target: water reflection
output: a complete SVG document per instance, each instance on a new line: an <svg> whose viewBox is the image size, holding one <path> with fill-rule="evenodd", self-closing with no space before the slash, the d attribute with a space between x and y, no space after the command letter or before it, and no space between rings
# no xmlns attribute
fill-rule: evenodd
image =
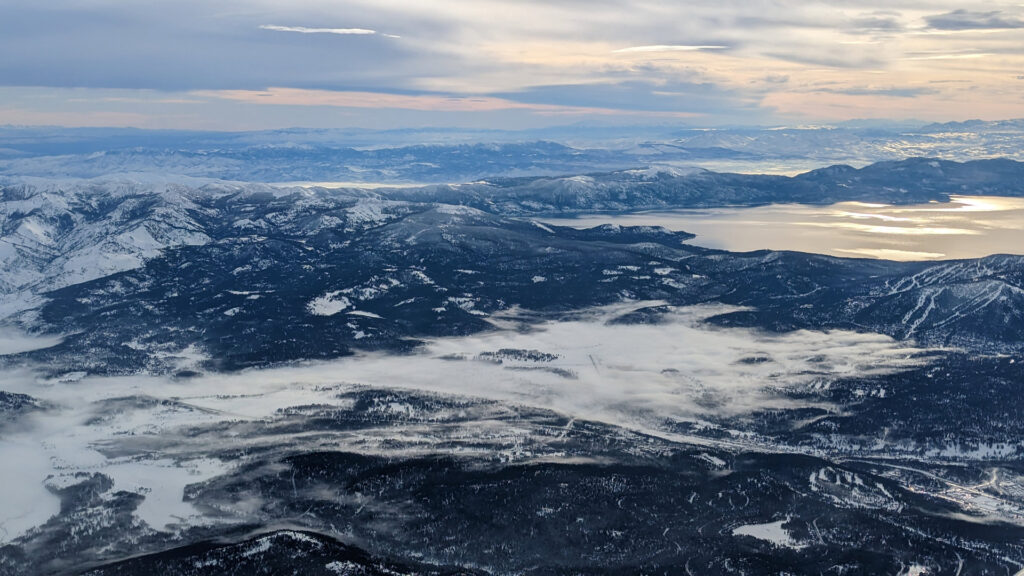
<svg viewBox="0 0 1024 576"><path fill-rule="evenodd" d="M846 202L828 206L776 205L748 208L728 208L634 213L617 215L597 214L565 219L545 219L547 223L583 228L608 223L627 225L656 225L698 234L692 243L703 246L738 251L748 251L762 249L794 250L850 257L865 257L898 260L921 260L975 258L997 253L1024 253L1024 198L952 196L951 202L901 206L855 202Z"/></svg>

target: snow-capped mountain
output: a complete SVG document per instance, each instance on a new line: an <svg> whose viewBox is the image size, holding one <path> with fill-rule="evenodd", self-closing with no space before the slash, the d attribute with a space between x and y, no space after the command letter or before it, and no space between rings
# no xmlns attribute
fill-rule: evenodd
<svg viewBox="0 0 1024 576"><path fill-rule="evenodd" d="M91 280L140 266L144 260L157 256L167 247L204 244L210 240L192 216L196 206L190 202L188 186L156 185L118 181L67 184L55 183L9 185L0 187L0 228L2 235L0 242L0 291L10 312L20 298Z"/></svg>
<svg viewBox="0 0 1024 576"><path fill-rule="evenodd" d="M619 211L759 205L773 203L827 204L850 201L908 204L949 200L951 194L1018 196L1024 195L1024 164L1008 160L984 160L961 163L924 158L895 162L882 162L857 169L843 164L811 171L793 177L721 173L704 170L682 170L670 168L654 168L562 177L494 178L474 183L399 190L390 193L392 197L418 201L429 201L468 205L499 214L569 214L588 211Z"/></svg>
<svg viewBox="0 0 1024 576"><path fill-rule="evenodd" d="M213 574L233 568L330 574L681 573L821 573L841 562L852 573L942 572L1005 573L1024 561L1024 477L1016 464L1024 452L1024 397L1019 392L1024 344L1024 255L941 262L895 262L770 251L735 253L696 247L691 234L650 226L573 229L536 221L539 214L795 201L947 199L949 194L1020 194L1019 164L1003 162L953 163L924 159L854 169L843 165L790 178L671 169L634 170L553 178L495 179L459 186L374 190L274 187L267 184L181 179L20 180L2 186L0 287L10 314L1 325L0 453L21 465L1 468L0 573Z"/></svg>
<svg viewBox="0 0 1024 576"><path fill-rule="evenodd" d="M158 356L196 344L225 365L341 355L356 349L401 347L404 339L484 329L487 317L515 306L544 309L608 304L626 296L686 305L715 300L756 309L728 317L775 329L806 327L864 328L930 344L1014 348L1023 340L1020 256L935 265L845 260L795 253L728 254L684 244L692 235L653 228L605 227L582 231L548 226L520 217L557 211L761 203L780 198L806 199L823 190L834 199L933 198L973 177L981 183L971 191L1017 193L1019 165L1000 163L964 164L914 161L855 170L839 167L790 178L693 173L631 172L455 187L375 191L284 188L238 183L163 184L112 180L8 185L2 188L4 264L0 285L9 314L25 308L24 327L33 332L71 334L62 345L46 353L64 358L120 358L116 371L157 364L147 342L162 342ZM890 174L898 184L879 190L880 174ZM260 323L262 330L238 330L247 323Z"/></svg>

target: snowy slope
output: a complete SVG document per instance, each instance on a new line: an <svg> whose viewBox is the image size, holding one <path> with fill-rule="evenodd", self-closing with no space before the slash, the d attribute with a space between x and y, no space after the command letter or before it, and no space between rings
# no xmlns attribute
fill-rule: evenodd
<svg viewBox="0 0 1024 576"><path fill-rule="evenodd" d="M232 202L287 199L288 217L299 217L289 224L301 227L305 235L349 221L352 226L369 226L380 221L387 202L354 192L294 189L283 189L257 184L192 181L185 185L169 179L139 177L86 180L53 180L31 179L0 186L0 318L40 304L43 293L137 268L169 248L204 245L226 235L225 228L233 228L232 233L274 234L281 223L281 211L258 215L232 212ZM304 212L338 208L341 215L319 214L315 217L301 218Z"/></svg>

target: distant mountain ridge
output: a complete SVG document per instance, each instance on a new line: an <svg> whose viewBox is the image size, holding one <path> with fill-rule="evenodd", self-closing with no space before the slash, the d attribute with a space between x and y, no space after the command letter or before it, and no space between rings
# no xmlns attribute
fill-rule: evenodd
<svg viewBox="0 0 1024 576"><path fill-rule="evenodd" d="M215 183L198 186L103 182L39 187L19 185L0 188L5 266L0 274L7 309L29 332L68 335L60 346L23 355L47 362L54 370L115 372L232 369L303 359L343 356L359 349L407 349L423 338L489 330L488 316L510 308L562 311L632 299L664 301L681 306L715 301L752 308L715 321L778 330L837 328L874 331L927 344L983 350L1018 350L1024 338L1024 257L1007 256L948 263L900 263L767 251L739 254L704 249L685 243L694 236L658 228L605 226L586 230L552 227L527 219L529 215L561 211L758 203L781 199L805 201L823 190L845 200L942 198L950 186L980 173L981 187L959 191L1019 193L1024 181L1009 177L1023 168L1016 162L991 161L963 164L918 160L864 168L833 167L793 178L629 171L586 177L519 180L411 190L280 189L261 184ZM902 187L874 187L887 174L903 176ZM783 196L793 188L803 197Z"/></svg>
<svg viewBox="0 0 1024 576"><path fill-rule="evenodd" d="M26 291L51 290L136 267L166 248L207 243L227 224L217 221L216 207L246 197L294 197L299 205L286 207L291 210L316 202L354 202L363 198L363 207L380 206L387 202L433 203L466 206L503 216L530 216L597 211L621 211L794 203L822 204L852 200L901 204L948 200L951 194L1024 196L1024 164L1010 160L988 160L960 163L929 159L913 159L896 162L883 162L860 169L836 165L792 177L717 173L704 170L657 168L561 177L495 178L468 184L371 191L281 188L258 184L211 182L178 183L173 180L117 177L93 180L16 179L0 187L0 260L4 271L0 276L0 314L17 308ZM274 229L274 220L232 217L232 230L264 234ZM344 216L374 218L371 209Z"/></svg>
<svg viewBox="0 0 1024 576"><path fill-rule="evenodd" d="M489 177L543 176L599 172L656 165L695 166L748 173L791 173L832 164L866 165L883 160L929 157L960 161L1005 157L1024 161L1024 121L972 122L946 124L852 123L836 126L804 127L727 127L708 129L670 126L589 127L577 125L534 130L511 131L438 128L375 131L371 130L288 129L250 132L197 132L165 130L26 128L0 127L0 175L89 178L119 173L165 174L227 180L277 182L454 183Z"/></svg>
<svg viewBox="0 0 1024 576"><path fill-rule="evenodd" d="M1024 196L1024 163L1005 159L979 160L962 163L926 158L881 162L859 169L844 165L836 165L804 173L793 177L723 173L700 170L683 171L656 168L560 177L494 178L472 183L386 191L387 196L397 199L467 205L496 214L540 215L598 211L621 212L639 210L759 205L777 203L826 204L849 201L907 204L949 200L951 195Z"/></svg>

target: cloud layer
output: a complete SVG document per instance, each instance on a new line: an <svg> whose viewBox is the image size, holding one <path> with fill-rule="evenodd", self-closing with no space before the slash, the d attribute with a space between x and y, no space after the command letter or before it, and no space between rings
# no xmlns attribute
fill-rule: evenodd
<svg viewBox="0 0 1024 576"><path fill-rule="evenodd" d="M982 12L959 9L948 13L926 17L927 23L933 28L944 30L980 30L1013 29L1024 28L1024 20L1011 16L1000 11L992 11Z"/></svg>
<svg viewBox="0 0 1024 576"><path fill-rule="evenodd" d="M501 98L554 107L661 113L667 119L698 115L702 124L827 121L861 117L906 117L910 110L893 101L913 94L915 117L936 120L1024 115L1024 97L1006 86L1024 71L1024 10L1018 2L991 2L982 10L964 0L828 1L765 0L754 4L737 0L699 0L680 5L641 0L624 3L538 2L436 0L428 5L397 0L301 0L284 4L260 0L230 0L214 4L192 0L127 5L91 0L54 0L43 5L1 0L0 49L7 56L0 65L0 118L17 117L19 110L28 121L75 112L100 114L90 103L59 101L66 90L81 90L77 100L110 95L103 90L155 90L172 94L171 99L189 98L192 92L286 89L455 98ZM33 101L28 107L5 104L5 91L29 87L53 87L54 101ZM304 114L268 100L246 113L256 119L291 114L298 124ZM488 110L473 110L481 125L523 122ZM201 105L191 112L193 125L220 117L215 105ZM707 98L696 98L676 86L699 86ZM139 114L160 114L163 95ZM584 100L593 92L602 94L600 106ZM393 112L382 111L376 118L393 119ZM819 99L820 88L828 88L829 98Z"/></svg>
<svg viewBox="0 0 1024 576"><path fill-rule="evenodd" d="M192 437L186 432L204 424L268 421L290 406L346 406L349 401L338 393L359 386L481 398L557 411L571 417L600 421L680 441L709 442L674 433L672 423L720 417L739 417L765 409L827 404L820 400L793 400L781 392L792 389L812 394L837 378L895 373L926 362L914 349L882 335L838 331L771 334L745 329L713 328L702 324L702 318L732 310L721 305L676 309L662 324L621 325L607 322L646 303L629 303L584 312L574 319L546 322L526 332L516 329L515 318L505 318L509 329L467 337L435 340L417 355L370 354L336 361L226 374L210 374L186 380L149 376L67 378L41 381L26 371L6 373L1 386L8 391L29 394L46 402L50 410L27 415L4 431L0 458L20 464L0 468L0 480L9 488L0 493L0 544L16 537L59 511L59 499L46 488L73 481L77 472L98 472L111 476L117 488L147 495L136 515L156 529L186 519L200 523L199 512L181 497L185 486L224 472L231 464L209 459L208 454L228 447L222 442L212 447L204 436ZM528 358L501 350L534 350L551 355ZM231 437L243 449L245 438Z"/></svg>

